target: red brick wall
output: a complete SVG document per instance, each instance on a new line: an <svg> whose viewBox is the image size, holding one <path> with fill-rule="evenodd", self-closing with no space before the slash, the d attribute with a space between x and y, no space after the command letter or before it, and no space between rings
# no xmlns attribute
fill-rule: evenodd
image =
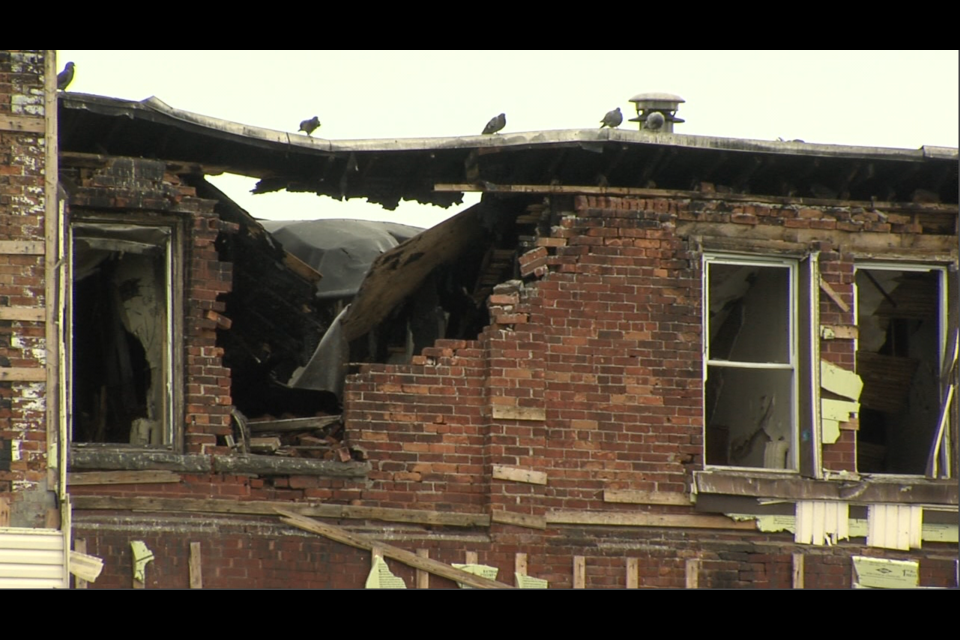
<svg viewBox="0 0 960 640"><path fill-rule="evenodd" d="M216 346L216 314L226 310L221 297L230 291L232 283L232 264L219 261L215 243L220 231L235 232L234 226L224 222L213 212L214 202L198 198L194 187L183 185L179 177L167 171L164 162L144 159L110 158L97 168L82 168L66 163L61 172L76 184L70 195L68 209L73 216L110 215L140 215L165 223L176 222L180 224L178 238L180 245L182 282L183 348L183 411L184 453L227 452L226 448L217 449L217 436L231 435L230 416L230 371L222 365L222 348Z"/></svg>
<svg viewBox="0 0 960 640"><path fill-rule="evenodd" d="M0 308L25 307L42 313L45 304L44 229L45 195L44 185L45 151L44 52L37 50L0 51L0 242L22 242L39 243L39 251L11 248L0 251ZM0 470L0 497L7 505L25 500L27 494L44 492L47 488L47 444L45 417L46 407L44 373L46 353L45 325L42 321L0 319L0 368L21 368L33 370L32 380L0 381L0 455L13 458L8 471ZM22 505L12 504L12 526L46 527L45 509L18 509Z"/></svg>
<svg viewBox="0 0 960 640"><path fill-rule="evenodd" d="M628 557L637 560L640 588L685 588L687 560L699 559L698 588L791 588L794 552L804 554L804 587L816 589L850 588L852 584L852 555L902 557L906 555L845 543L835 547L795 547L781 535L779 542L759 535L744 538L734 533L701 532L692 536L678 530L589 530L568 528L561 534L520 534L495 529L492 542L476 532L426 532L398 526L385 542L409 550L428 549L430 558L447 563L464 563L468 552L476 552L479 563L498 567L498 581L514 584L515 553L527 553L527 574L548 580L551 588L572 588L574 556L585 556L585 587L625 589ZM146 567L146 588L186 588L189 584L188 556L191 542L201 542L203 588L363 588L370 568L370 553L278 524L275 518L248 518L129 515L119 519L81 515L74 523L74 539L86 541L87 552L104 560L103 574L89 588L130 588L132 567L131 540L143 541L156 558ZM920 562L920 586L957 587L954 561L946 544L941 551L910 552L909 559ZM415 586L415 569L388 559L391 572L402 578L409 589ZM430 575L430 588L457 588L451 581ZM752 544L765 538L765 545Z"/></svg>

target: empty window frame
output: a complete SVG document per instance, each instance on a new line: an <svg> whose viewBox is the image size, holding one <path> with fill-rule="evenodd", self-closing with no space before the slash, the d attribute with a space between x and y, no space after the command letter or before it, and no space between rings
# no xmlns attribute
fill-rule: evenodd
<svg viewBox="0 0 960 640"><path fill-rule="evenodd" d="M170 448L175 439L175 366L180 340L175 339L174 289L171 285L176 282L172 227L84 221L71 224L71 291L68 318L71 327L69 395L72 442Z"/></svg>
<svg viewBox="0 0 960 640"><path fill-rule="evenodd" d="M942 395L941 381L946 339L946 269L939 267L880 264L857 265L855 276L856 298L856 319L858 330L856 367L863 383L860 399L859 429L857 433L857 467L859 472L913 475L925 475L933 446L940 430Z"/></svg>
<svg viewBox="0 0 960 640"><path fill-rule="evenodd" d="M706 255L704 259L704 375L705 457L707 465L795 470L798 465L797 392L798 388L796 300L797 282L797 261L782 259L754 259Z"/></svg>

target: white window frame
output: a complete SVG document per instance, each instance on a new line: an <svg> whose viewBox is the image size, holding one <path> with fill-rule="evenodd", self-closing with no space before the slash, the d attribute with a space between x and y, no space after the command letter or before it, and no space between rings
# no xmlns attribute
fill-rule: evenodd
<svg viewBox="0 0 960 640"><path fill-rule="evenodd" d="M938 274L938 321L937 371L942 373L945 359L949 355L945 353L948 336L948 290L947 267L943 265L935 265L912 262L880 262L858 261L854 264L853 288L854 292L854 324L859 327L860 323L860 316L859 291L856 275L858 271L862 269L872 271L891 271L921 273L929 273L934 272ZM925 478L925 473L910 474L898 473L885 473L871 472L864 475L892 478L900 477L907 479ZM858 352L860 343L859 336L854 342L854 353ZM955 477L957 472L951 469L948 477ZM855 464L859 465L859 450L855 457ZM950 427L950 419L948 415L947 422L948 434ZM939 380L942 387L944 381Z"/></svg>
<svg viewBox="0 0 960 640"><path fill-rule="evenodd" d="M800 385L797 304L799 285L799 260L791 258L745 256L735 254L704 253L702 259L703 325L702 356L703 365L702 369L703 445L704 468L747 470L754 472L799 473L800 461L800 426L799 403ZM791 444L786 468L749 467L726 465L711 465L706 463L707 429L707 385L708 371L710 366L742 369L792 371L791 389L792 394L789 412L791 420ZM710 359L710 289L709 271L710 265L725 265L750 266L788 269L788 291L786 297L788 304L788 363L739 362Z"/></svg>
<svg viewBox="0 0 960 640"><path fill-rule="evenodd" d="M182 348L182 342L175 339L177 335L183 335L180 320L178 316L180 305L178 298L179 288L175 286L180 273L178 244L179 230L176 225L141 222L137 221L128 222L112 219L83 218L72 223L68 226L67 294L66 298L67 344L66 352L67 370L66 400L67 430L72 445L96 446L103 447L120 446L128 449L130 444L122 442L90 442L78 443L74 441L74 427L73 402L75 373L74 368L74 273L75 243L78 229L126 229L132 227L154 228L164 233L163 243L156 245L164 250L164 276L166 280L164 308L167 315L164 330L165 344L162 353L163 382L162 425L162 443L158 445L143 445L143 448L177 450L180 436L177 430L179 397L177 381L177 369L181 360L176 349Z"/></svg>

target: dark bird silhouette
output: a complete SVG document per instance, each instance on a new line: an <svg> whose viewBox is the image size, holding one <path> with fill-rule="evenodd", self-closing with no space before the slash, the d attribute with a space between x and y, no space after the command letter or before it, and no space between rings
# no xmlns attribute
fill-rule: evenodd
<svg viewBox="0 0 960 640"><path fill-rule="evenodd" d="M647 117L644 123L644 129L656 131L662 128L665 123L665 117L660 112L652 112Z"/></svg>
<svg viewBox="0 0 960 640"><path fill-rule="evenodd" d="M301 121L298 131L303 131L309 136L318 128L322 125L321 124L317 116L315 116L311 119Z"/></svg>
<svg viewBox="0 0 960 640"><path fill-rule="evenodd" d="M65 68L57 76L57 90L65 90L74 79L75 69L75 64L72 62L67 62Z"/></svg>
<svg viewBox="0 0 960 640"><path fill-rule="evenodd" d="M605 127L616 128L622 123L623 117L619 107L614 110L607 112L601 121L601 129Z"/></svg>
<svg viewBox="0 0 960 640"><path fill-rule="evenodd" d="M504 128L506 124L506 118L504 113L502 113L493 118L487 123L482 132L482 135L493 134L498 132Z"/></svg>

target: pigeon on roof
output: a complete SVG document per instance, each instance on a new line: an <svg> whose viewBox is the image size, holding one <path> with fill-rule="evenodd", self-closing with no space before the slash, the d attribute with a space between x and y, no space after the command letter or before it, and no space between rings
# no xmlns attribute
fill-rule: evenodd
<svg viewBox="0 0 960 640"><path fill-rule="evenodd" d="M656 131L662 128L665 123L665 118L661 112L652 112L647 117L643 124L643 128L652 131Z"/></svg>
<svg viewBox="0 0 960 640"><path fill-rule="evenodd" d="M57 76L57 90L66 90L74 78L75 68L74 62L67 62L65 68Z"/></svg>
<svg viewBox="0 0 960 640"><path fill-rule="evenodd" d="M506 118L504 113L502 113L493 118L487 123L482 132L482 135L497 133L505 127L506 123Z"/></svg>
<svg viewBox="0 0 960 640"><path fill-rule="evenodd" d="M312 118L307 120L301 121L298 131L304 131L309 137L311 133L321 126L321 124L317 116L315 116Z"/></svg>
<svg viewBox="0 0 960 640"><path fill-rule="evenodd" d="M623 117L619 107L614 110L607 112L601 121L601 129L605 127L616 128L622 123Z"/></svg>

